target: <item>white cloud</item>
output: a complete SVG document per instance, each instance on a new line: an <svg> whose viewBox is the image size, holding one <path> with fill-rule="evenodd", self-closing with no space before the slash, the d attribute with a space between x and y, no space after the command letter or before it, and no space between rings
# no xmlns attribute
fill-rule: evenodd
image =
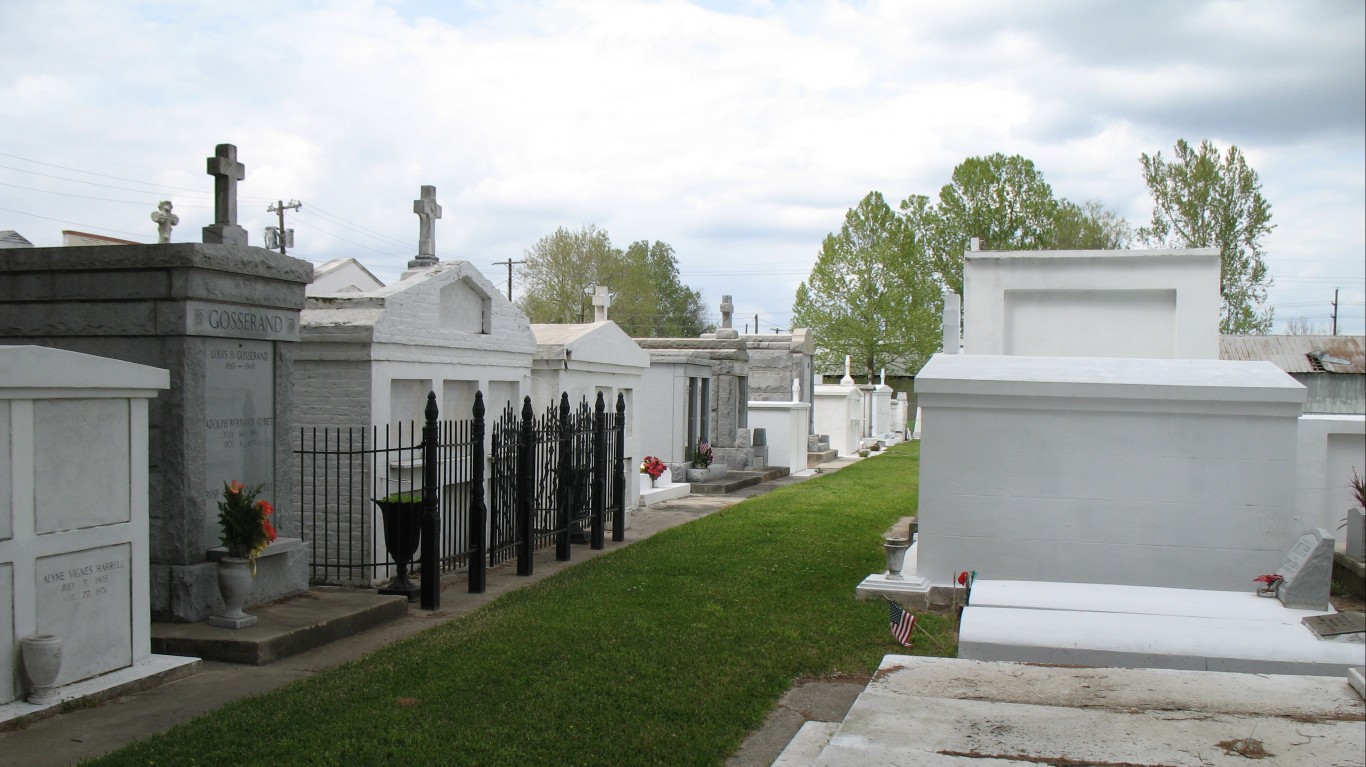
<svg viewBox="0 0 1366 767"><path fill-rule="evenodd" d="M0 207L79 223L71 226L0 210L0 228L16 228L40 244L56 244L61 227L152 233L146 209L63 194L152 201L171 195L183 220L176 237L194 240L209 216L203 160L219 142L235 142L247 167L241 218L258 243L269 200L300 198L297 253L317 260L356 254L382 275L394 276L412 254L417 232L410 206L421 184L435 184L445 209L437 244L444 257L468 257L481 267L514 256L557 227L597 223L620 244L649 237L674 244L683 273L697 277L710 305L729 292L744 309L786 317L798 273L810 268L822 239L870 189L895 202L914 192L934 196L964 158L998 151L1031 157L1060 196L1101 200L1140 224L1150 211L1137 160L1139 152L1169 151L1176 138L1238 144L1261 173L1279 227L1267 243L1274 274L1362 284L1366 84L1366 14L1359 3L1015 2L927 3L881 2L512 2L108 3L91 0L27 1L0 4L0 113L7 122L7 155L201 192L108 190L2 169L0 182L60 192L44 194L0 186ZM1273 294L1298 301L1325 283L1285 282ZM0 164L72 178L102 179L1 157Z"/></svg>

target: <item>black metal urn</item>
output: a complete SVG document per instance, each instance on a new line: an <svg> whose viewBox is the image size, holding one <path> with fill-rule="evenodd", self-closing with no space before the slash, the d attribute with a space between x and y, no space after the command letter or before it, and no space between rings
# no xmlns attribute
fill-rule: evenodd
<svg viewBox="0 0 1366 767"><path fill-rule="evenodd" d="M397 575L388 585L379 589L379 594L393 594L402 595L413 601L419 597L420 586L410 581L408 576L409 566L420 543L422 514L422 504L420 500L406 500L374 499L380 509L387 550L396 565Z"/></svg>

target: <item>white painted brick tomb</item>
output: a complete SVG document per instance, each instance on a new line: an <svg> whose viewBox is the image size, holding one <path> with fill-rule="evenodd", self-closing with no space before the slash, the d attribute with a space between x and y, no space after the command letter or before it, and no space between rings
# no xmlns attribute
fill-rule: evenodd
<svg viewBox="0 0 1366 767"><path fill-rule="evenodd" d="M916 573L944 585L956 570L975 569L983 579L1075 582L1246 591L1252 578L1275 569L1286 546L1320 519L1302 519L1295 509L1296 429L1305 388L1271 364L1200 360L1154 360L939 354L916 377L923 437Z"/></svg>
<svg viewBox="0 0 1366 767"><path fill-rule="evenodd" d="M1179 250L1039 251L970 251L965 253L963 346L965 354L997 354L1036 356L1219 359L1219 254L1217 249Z"/></svg>
<svg viewBox="0 0 1366 767"><path fill-rule="evenodd" d="M642 455L654 455L664 462L683 468L688 460L688 452L709 430L711 377L712 371L710 357L704 351L683 349L648 349L650 366L643 372L636 400L640 405L640 451Z"/></svg>
<svg viewBox="0 0 1366 767"><path fill-rule="evenodd" d="M368 291L327 294L310 290L301 318L301 332L293 369L295 426L350 428L402 424L420 429L428 392L436 392L441 419L470 419L476 390L484 393L488 419L494 419L507 402L519 402L530 390L530 373L536 343L526 317L467 261L452 261L413 271L395 284ZM367 499L410 488L415 478L412 470L391 469L388 476L378 478L363 498L343 507L351 509L349 553L366 561L386 560L382 532L373 520L377 513ZM386 575L379 566L364 583L377 582ZM312 521L304 514L298 523L308 532ZM354 515L370 515L368 522Z"/></svg>
<svg viewBox="0 0 1366 767"><path fill-rule="evenodd" d="M368 292L324 295L310 293L302 317L301 342L295 350L295 423L310 426L349 426L421 421L427 391L435 391L443 418L469 418L475 390L483 390L489 412L496 412L508 401L518 401L529 392L531 363L536 343L524 314L467 262L455 260L418 271L398 283Z"/></svg>
<svg viewBox="0 0 1366 767"><path fill-rule="evenodd" d="M643 374L650 366L650 356L611 320L582 324L534 324L530 326L538 345L531 370L531 394L534 411L538 416L550 405L558 406L563 392L568 394L571 408L576 408L584 399L593 409L598 392L603 395L606 413L614 415L618 393L623 395L626 407L625 442L626 508L634 508L639 500L639 483L630 476L637 472L644 454L640 452L640 407L637 392L641 386Z"/></svg>
<svg viewBox="0 0 1366 767"><path fill-rule="evenodd" d="M153 662L150 648L148 446L148 401L170 385L167 370L61 350L31 346L0 347L0 660L0 705L20 699L26 692L19 652L21 639L32 634L53 634L64 640L62 669L56 684L64 686L124 670L125 681L165 670L167 664ZM0 706L0 722L26 711L10 711L28 704ZM198 662L178 657L170 666Z"/></svg>

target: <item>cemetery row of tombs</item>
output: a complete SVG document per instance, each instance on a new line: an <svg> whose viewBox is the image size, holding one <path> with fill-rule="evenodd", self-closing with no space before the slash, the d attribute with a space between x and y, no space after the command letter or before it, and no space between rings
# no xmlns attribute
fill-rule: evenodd
<svg viewBox="0 0 1366 767"><path fill-rule="evenodd" d="M743 336L731 327L729 298L723 299L721 328L700 338L631 339L609 319L610 297L599 292L594 323L535 325L468 263L418 259L394 285L383 285L351 259L320 266L237 242L14 249L0 260L0 464L0 577L0 655L15 659L20 636L69 636L61 684L147 660L151 619L197 622L219 609L217 501L230 480L256 487L275 504L279 537L259 558L250 605L304 592L312 582L374 586L393 572L376 501L417 490L420 476L436 476L443 567L465 566L480 542L491 564L507 560L519 543L560 544L557 516L569 510L577 534L602 535L584 522L610 501L623 525L636 504L689 483L653 484L636 471L645 456L659 457L677 478L704 485L763 466L802 472L811 455L846 454L900 438L908 423L907 403L883 383L816 383L810 334ZM922 446L920 533L904 586L927 597L967 567L995 579L1238 590L1252 574L1269 572L1301 532L1340 525L1348 470L1363 452L1363 416L1305 414L1306 388L1270 364L1219 360L1217 251L1117 252L967 254L961 346L957 296L946 295L944 350L917 375ZM490 516L477 542L462 537L467 518L485 503ZM0 679L0 705L20 694L20 676L11 662ZM533 522L516 524L505 511L532 508ZM418 451L430 410L437 436Z"/></svg>
<svg viewBox="0 0 1366 767"><path fill-rule="evenodd" d="M535 325L467 262L416 264L393 285L384 285L351 258L318 267L262 249L222 243L14 249L0 264L0 340L4 353L40 354L24 363L6 361L1 446L28 434L33 455L0 453L19 490L0 504L0 575L5 594L23 592L30 625L70 619L40 616L43 594L13 587L51 570L81 569L28 544L81 547L83 557L108 558L146 569L146 614L159 619L199 622L219 608L215 563L221 556L217 505L226 482L240 481L274 503L278 538L259 558L251 605L301 592L311 583L374 586L395 574L376 500L421 490L424 461L419 449L429 397L438 410L442 569L463 568L475 547L465 533L477 462L489 514L483 541L488 563L507 561L523 537L551 546L561 484L570 485L576 536L585 530L594 492L628 512L640 504L736 473L769 466L789 473L806 470L814 426L831 423L833 449L844 454L904 432L907 406L884 385L816 385L809 334L743 336L729 327L729 305L721 329L700 338L632 339L607 317L609 297L600 295L594 323ZM79 531L104 530L92 540L110 540L109 513L129 524L147 508L145 544L75 542ZM106 364L118 359L165 381L113 397ZM535 454L528 483L520 482L517 437L529 402ZM602 449L590 434L600 408L621 439ZM537 519L527 533L510 511L529 487ZM637 470L646 455L658 457L672 470L654 483ZM605 486L596 490L589 479L594 458L610 464ZM139 480L135 442L143 429L150 461ZM92 452L102 456L99 470L70 471ZM50 513L60 516L48 525L14 524ZM110 512L109 488L128 495ZM486 412L478 425L472 419L477 394ZM712 464L703 467L698 447L709 446ZM0 635L13 636L26 627L12 623Z"/></svg>

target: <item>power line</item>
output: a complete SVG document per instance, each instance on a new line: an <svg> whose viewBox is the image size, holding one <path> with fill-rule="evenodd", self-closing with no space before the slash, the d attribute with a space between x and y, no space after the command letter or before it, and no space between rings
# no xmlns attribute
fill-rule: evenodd
<svg viewBox="0 0 1366 767"><path fill-rule="evenodd" d="M9 208L0 207L0 210L46 220L77 226L84 228L91 228L148 239L145 233L136 233L88 224L59 219Z"/></svg>
<svg viewBox="0 0 1366 767"><path fill-rule="evenodd" d="M371 229L352 223L341 217L331 213L311 203L309 211L320 214L337 224L361 234L365 234L375 239L384 241L387 243L403 247L409 247L410 243L397 239Z"/></svg>
<svg viewBox="0 0 1366 767"><path fill-rule="evenodd" d="M125 204L131 204L149 207L153 206L157 203L140 200L119 200L108 198L95 197L22 186L3 182L0 182L0 186L2 186L29 191L75 198L118 203Z"/></svg>
<svg viewBox="0 0 1366 767"><path fill-rule="evenodd" d="M6 153L0 152L0 156L8 157L30 163L74 172L149 186L155 186L166 189L195 193L201 193L202 190L183 188L151 183L88 171L30 159ZM33 172L21 170L19 172ZM20 169L9 168L15 171ZM91 183L89 182L77 182L81 183Z"/></svg>

